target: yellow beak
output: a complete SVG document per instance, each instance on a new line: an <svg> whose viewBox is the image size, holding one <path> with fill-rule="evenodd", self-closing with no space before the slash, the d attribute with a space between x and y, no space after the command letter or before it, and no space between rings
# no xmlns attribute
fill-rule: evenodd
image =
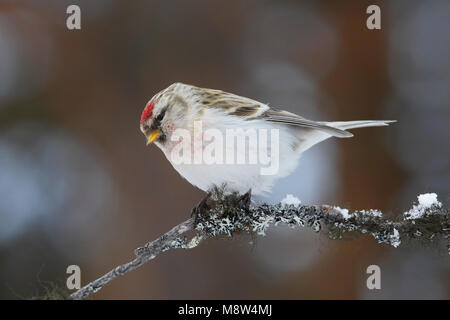
<svg viewBox="0 0 450 320"><path fill-rule="evenodd" d="M148 145L155 141L161 134L161 131L158 129L153 130L150 134L149 134L147 138L147 142L146 144Z"/></svg>

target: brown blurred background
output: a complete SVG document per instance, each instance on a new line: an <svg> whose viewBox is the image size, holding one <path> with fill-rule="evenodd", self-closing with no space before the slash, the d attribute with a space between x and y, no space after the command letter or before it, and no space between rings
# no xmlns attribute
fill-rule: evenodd
<svg viewBox="0 0 450 320"><path fill-rule="evenodd" d="M43 293L45 281L65 283L67 265L80 265L83 285L132 258L134 248L158 236L188 217L190 209L203 194L180 177L157 147L147 148L138 127L141 110L152 95L176 81L238 93L318 120L395 119L400 122L388 128L358 129L353 139L333 139L316 146L305 154L296 173L281 182L267 201L277 202L290 192L306 203L330 203L355 209L376 208L399 215L408 209L419 193L436 192L442 202L449 204L450 158L450 1L417 1L212 1L0 0L0 298L26 298ZM308 230L294 230L279 226L251 245L245 236L230 240L211 240L192 251L170 251L136 271L111 283L93 297L97 299L279 298L284 299L322 298L330 299L450 298L450 260L445 251L406 244L397 249L378 244L371 238L348 241L331 241ZM371 291L366 288L366 268L373 263L382 267L382 290ZM372 3L381 6L382 30L366 29L366 7ZM81 30L66 29L66 7L74 3L81 7Z"/></svg>

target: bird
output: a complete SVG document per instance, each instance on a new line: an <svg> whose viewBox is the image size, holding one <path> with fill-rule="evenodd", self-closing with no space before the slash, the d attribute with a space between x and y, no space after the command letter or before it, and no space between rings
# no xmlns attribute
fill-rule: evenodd
<svg viewBox="0 0 450 320"><path fill-rule="evenodd" d="M156 94L149 100L141 114L140 129L145 136L147 145L156 144L162 151L177 172L191 184L206 192L217 186L226 186L226 191L244 194L250 190L252 195L266 196L270 194L276 180L289 175L297 168L301 154L313 146L331 137L348 138L354 136L348 130L357 128L385 126L397 121L393 120L367 120L326 122L310 120L293 113L273 107L255 100L219 90L203 88L177 82ZM236 142L240 137L244 143L240 144ZM265 154L265 161L258 161ZM232 139L227 138L233 133Z"/></svg>

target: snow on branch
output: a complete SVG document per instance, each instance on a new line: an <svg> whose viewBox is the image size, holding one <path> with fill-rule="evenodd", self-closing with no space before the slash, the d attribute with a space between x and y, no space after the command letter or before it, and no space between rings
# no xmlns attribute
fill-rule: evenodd
<svg viewBox="0 0 450 320"><path fill-rule="evenodd" d="M417 240L423 243L439 243L450 239L450 209L444 208L437 198L436 194L426 194L418 196L418 203L398 218L388 219L378 210L365 210L355 211L349 215L349 210L326 205L301 205L299 200L289 194L281 203L274 205L255 205L243 204L242 197L236 194L224 195L223 189L215 188L203 209L197 210L195 216L176 226L155 240L135 250L136 258L130 262L119 266L70 295L69 299L85 299L91 294L96 292L111 281L141 266L167 250L174 249L193 249L206 239L226 236L230 237L241 232L264 236L267 229L273 225L283 224L292 227L308 227L317 232L323 232L331 239L344 239L345 234L360 235L371 235L380 243L390 245L396 248L403 242ZM194 234L189 239L185 234L189 232Z"/></svg>

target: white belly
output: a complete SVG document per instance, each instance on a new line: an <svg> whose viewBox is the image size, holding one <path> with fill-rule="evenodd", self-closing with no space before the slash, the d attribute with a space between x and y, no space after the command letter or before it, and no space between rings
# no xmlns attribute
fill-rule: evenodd
<svg viewBox="0 0 450 320"><path fill-rule="evenodd" d="M256 130L265 129L270 137L270 129L274 128L278 129L279 139L276 139L278 153L272 150L273 144L269 140L265 145L267 148L266 154L273 156L270 163L261 163L259 156L261 151L259 149L245 148L245 153L244 157L246 160L244 164L239 164L236 160L233 164L226 161L226 156L231 147L226 144L224 138L223 160L222 164L215 163L211 164L206 164L204 160L196 164L192 153L191 163L177 163L177 161L173 161L173 150L174 144L159 145L168 159L181 176L188 180L190 183L204 191L207 191L214 186L221 186L225 184L227 186L227 190L239 192L241 194L246 193L250 188L253 195L264 195L270 192L275 180L291 173L297 166L300 153L293 150L292 146L299 140L290 127L283 125L274 125L261 120L253 121L241 121L234 123L230 123L229 117L223 121L219 121L215 118L214 124L203 121L203 130L210 128L217 129L225 135L226 129L235 128L241 128L245 130L251 128L256 128ZM257 156L258 162L252 164L248 161L251 155ZM234 154L236 159L240 149L234 144ZM276 167L273 162L276 155L278 164ZM210 141L203 143L202 151ZM192 150L195 150L194 141L192 141ZM205 139L202 135L200 139ZM258 139L258 148L260 142Z"/></svg>
<svg viewBox="0 0 450 320"><path fill-rule="evenodd" d="M252 194L264 194L270 192L273 183L276 177L272 176L264 176L260 174L260 170L257 166L243 165L207 165L203 164L197 165L174 165L174 167L180 174L192 184L204 191L208 191L213 185L219 186L226 185L228 191L236 191L241 194L245 193L250 189L252 189Z"/></svg>

